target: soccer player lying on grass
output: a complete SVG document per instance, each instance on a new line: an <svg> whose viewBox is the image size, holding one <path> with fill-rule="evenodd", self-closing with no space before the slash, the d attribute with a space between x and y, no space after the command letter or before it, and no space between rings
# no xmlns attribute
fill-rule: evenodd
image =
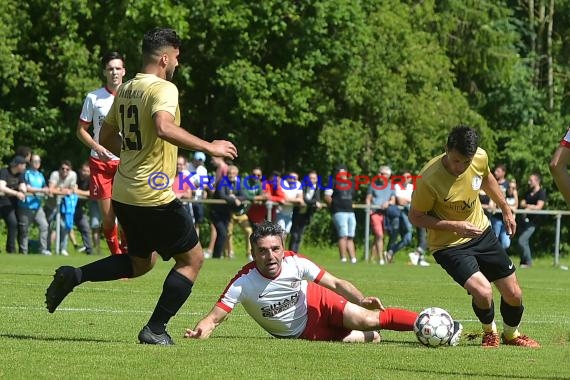
<svg viewBox="0 0 570 380"><path fill-rule="evenodd" d="M271 335L278 338L297 338L310 340L356 342L380 342L381 338L377 330L384 329L403 331L411 331L418 313L402 309L385 308L377 297L366 297L350 282L337 278L306 258L291 251L284 251L283 240L283 231L279 225L271 222L264 222L258 226L250 238L253 248L253 262L246 264L230 282L213 308L194 328L186 330L185 337L203 339L208 338L216 327L228 316L237 303L241 302L248 314Z"/></svg>

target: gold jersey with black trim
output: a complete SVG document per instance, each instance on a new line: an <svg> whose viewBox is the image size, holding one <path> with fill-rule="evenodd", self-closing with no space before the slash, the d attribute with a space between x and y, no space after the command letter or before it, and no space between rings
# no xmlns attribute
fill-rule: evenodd
<svg viewBox="0 0 570 380"><path fill-rule="evenodd" d="M119 167L114 179L112 195L113 200L130 205L143 206L159 206L172 202L176 197L172 189L172 182L176 173L176 164L178 147L158 137L153 118L154 114L159 111L165 111L173 115L176 126L180 127L180 113L178 101L178 89L174 84L151 74L138 73L135 77L120 86L112 106L104 122L122 134L122 143Z"/></svg>
<svg viewBox="0 0 570 380"><path fill-rule="evenodd" d="M490 174L487 153L482 148L478 148L470 165L464 173L457 177L449 173L445 168L442 161L445 154L441 154L428 162L421 171L417 180L415 189L412 196L411 207L420 212L424 212L441 220L460 221L466 221L483 230L489 227L490 223L483 211L479 198L479 192L483 179ZM428 229L427 241L429 249L433 252L441 249L459 245L468 242L472 238L463 238L450 231Z"/></svg>

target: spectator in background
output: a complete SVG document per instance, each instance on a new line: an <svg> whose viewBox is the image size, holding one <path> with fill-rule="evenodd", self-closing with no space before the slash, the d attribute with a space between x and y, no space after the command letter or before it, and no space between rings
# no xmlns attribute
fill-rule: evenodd
<svg viewBox="0 0 570 380"><path fill-rule="evenodd" d="M31 156L30 164L30 168L25 171L24 176L27 193L31 193L31 195L27 195L23 201L19 201L17 211L19 245L21 253L27 254L29 252L28 248L29 236L28 238L29 229L32 223L37 224L39 231L39 245L40 253L44 255L51 255L51 252L47 249L48 245L48 239L49 227L45 213L42 207L42 199L50 193L44 176L40 170L41 163L41 159L39 155L35 154Z"/></svg>
<svg viewBox="0 0 570 380"><path fill-rule="evenodd" d="M553 176L555 183L562 194L568 205L570 208L570 175L568 170L570 162L570 127L556 150L550 162L550 170Z"/></svg>
<svg viewBox="0 0 570 380"><path fill-rule="evenodd" d="M60 165L59 169L51 173L49 179L48 183L50 194L54 196L47 199L44 205L44 209L48 222L51 228L55 228L52 222L56 219L57 213L61 210L58 210L57 196L61 196L64 197L75 193L77 185L77 176L76 172L72 170L72 163L68 160L63 160ZM60 249L61 249L60 253L64 256L69 256L65 246L61 244ZM53 230L50 238L48 241L48 250L50 245L55 239L55 230ZM60 243L64 243L67 238L66 234L60 231Z"/></svg>
<svg viewBox="0 0 570 380"><path fill-rule="evenodd" d="M518 244L521 249L520 266L522 268L528 268L532 266L532 252L530 246L530 239L542 221L543 217L541 215L531 214L522 214L523 221L520 225L520 233L518 241ZM542 210L545 205L547 197L545 190L541 186L541 177L537 172L530 175L528 182L529 188L525 194L524 198L520 202L520 208L526 210Z"/></svg>
<svg viewBox="0 0 570 380"><path fill-rule="evenodd" d="M478 196L484 213L491 222L493 212L495 208L495 205L491 199L485 192L482 188L481 190L480 188Z"/></svg>
<svg viewBox="0 0 570 380"><path fill-rule="evenodd" d="M305 177L301 184L302 188L303 204L294 207L293 211L291 232L289 244L289 250L296 252L299 252L300 246L305 228L309 225L315 211L321 208L322 204L320 202L320 192L317 172L312 169Z"/></svg>
<svg viewBox="0 0 570 380"><path fill-rule="evenodd" d="M227 178L228 170L228 165L222 157L216 157L212 156L210 161L212 165L216 168L214 178L214 183L207 187L211 192L213 188L215 193L218 184L223 178ZM210 241L207 249L204 250L204 254L205 258L209 258L213 256L213 252L215 248L215 243L217 239L217 230L213 221L210 224Z"/></svg>
<svg viewBox="0 0 570 380"><path fill-rule="evenodd" d="M18 201L23 201L25 198L26 186L24 177L24 173L26 168L26 161L24 157L20 156L15 156L7 167L0 170L0 214L6 225L7 234L5 247L6 253L16 253L16 242L18 231L18 223L16 211Z"/></svg>
<svg viewBox="0 0 570 380"><path fill-rule="evenodd" d="M501 190L502 192L503 190L503 195L505 195L508 187L509 182L506 178L506 165L505 165L501 163L496 166L493 174Z"/></svg>
<svg viewBox="0 0 570 380"><path fill-rule="evenodd" d="M272 202L271 215L271 221L276 221L276 216L278 207L284 203L286 196L284 192L282 187L279 183L281 180L281 174L277 171L272 171L266 181L264 181L263 185L266 189L268 196L267 202L268 201Z"/></svg>
<svg viewBox="0 0 570 380"><path fill-rule="evenodd" d="M29 165L31 160L32 154L32 150L30 147L26 146L18 146L16 150L16 156L19 156L24 158L26 162L26 165Z"/></svg>
<svg viewBox="0 0 570 380"><path fill-rule="evenodd" d="M271 196L271 191L268 185L262 179L263 177L261 167L254 167L251 175L246 177L243 188L243 192L247 199L252 203L247 213L250 222L254 227L266 220L267 210L265 203Z"/></svg>
<svg viewBox="0 0 570 380"><path fill-rule="evenodd" d="M332 188L326 189L324 194L326 203L331 209L334 224L337 232L339 255L342 263L350 260L352 264L357 262L355 251L354 239L356 227L356 220L353 208L353 201L355 194L355 188L354 183L348 176L347 166L344 164L340 164L335 168L334 177L332 184Z"/></svg>
<svg viewBox="0 0 570 380"><path fill-rule="evenodd" d="M77 138L85 145L91 149L89 161L91 176L90 187L90 194L91 198L98 200L102 217L102 230L111 254L118 254L125 253L127 249L126 239L119 240L117 220L111 203L112 183L119 164L119 158L104 147L99 142L100 131L104 120L112 105L118 88L122 83L125 72L123 56L117 52L108 52L100 59L105 79L105 86L88 93L84 101L76 131ZM88 132L93 124L93 136Z"/></svg>
<svg viewBox="0 0 570 380"><path fill-rule="evenodd" d="M207 193L203 187L208 183L208 173L204 163L206 160L206 155L202 152L195 152L192 159L191 163L188 164L188 169L190 173L194 173L190 180L194 184L193 195L193 200L202 200L207 198ZM203 203L199 202L192 202L192 214L194 219L194 223L197 235L200 236L200 225L204 223L205 219L205 208Z"/></svg>
<svg viewBox="0 0 570 380"><path fill-rule="evenodd" d="M184 202L183 206L191 217L192 215L192 205L189 203L192 199L193 194L191 185L186 181L190 180L191 173L187 170L188 164L186 157L180 154L177 158L177 172L175 177L173 181L172 188L177 198Z"/></svg>
<svg viewBox="0 0 570 380"><path fill-rule="evenodd" d="M222 177L216 184L216 188L214 198L224 200L226 204L213 204L211 208L212 221L216 229L216 238L212 258L221 258L227 242L228 228L232 211L240 214L244 214L244 204L242 203L245 198L241 191L241 187L238 176L239 172L238 168L231 164L228 168L228 173L227 177Z"/></svg>
<svg viewBox="0 0 570 380"><path fill-rule="evenodd" d="M89 207L88 205L91 200L89 199L90 193L90 182L91 178L89 162L85 162L80 168L77 183L77 188L75 192L80 198L78 199L74 215L74 223L81 234L82 238L83 246L78 247L76 246L77 252L84 252L88 255L93 254L93 244L91 238L92 234L89 217L87 213Z"/></svg>
<svg viewBox="0 0 570 380"><path fill-rule="evenodd" d="M501 212L493 214L491 219L493 223L492 227L496 236L499 240L502 246L505 250L509 248L511 244L511 236L508 235L503 221ZM514 214L518 206L518 193L516 180L513 179L508 182L508 187L505 194L505 197L507 204L511 209Z"/></svg>
<svg viewBox="0 0 570 380"><path fill-rule="evenodd" d="M290 233L292 222L293 210L295 206L303 204L303 191L301 187L301 184L298 179L298 174L294 172L289 172L286 176L279 181L278 186L280 185L285 195L285 203L278 207L276 214L276 221L282 228L285 232L286 235Z"/></svg>
<svg viewBox="0 0 570 380"><path fill-rule="evenodd" d="M389 246L390 260L391 262L398 251L411 244L413 228L409 220L408 216L412 193L414 188L411 173L406 172L401 176L392 178L391 188L394 188L396 200L396 204L400 209L398 224L398 231L400 238L398 241Z"/></svg>
<svg viewBox="0 0 570 380"><path fill-rule="evenodd" d="M390 183L391 169L387 166L380 166L376 182L369 185L366 200L367 205L381 206L371 210L370 219L372 230L374 234L374 240L371 258L373 262L377 262L382 266L391 259L390 255L384 251L384 234L387 229L390 234L397 234L399 227L399 218L400 212L396 205L396 199L395 192ZM391 236L389 240L389 245L395 242L396 238Z"/></svg>

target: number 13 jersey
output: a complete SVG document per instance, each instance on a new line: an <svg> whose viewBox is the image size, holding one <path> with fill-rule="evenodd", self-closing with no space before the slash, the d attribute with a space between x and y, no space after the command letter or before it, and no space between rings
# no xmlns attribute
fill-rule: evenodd
<svg viewBox="0 0 570 380"><path fill-rule="evenodd" d="M112 106L104 122L122 134L121 160L113 184L112 199L127 204L139 206L157 206L167 204L176 198L171 186L176 174L176 164L178 147L158 137L153 118L156 112L163 111L171 114L177 127L180 127L180 113L178 101L178 89L174 84L151 74L138 73L135 77L120 86Z"/></svg>

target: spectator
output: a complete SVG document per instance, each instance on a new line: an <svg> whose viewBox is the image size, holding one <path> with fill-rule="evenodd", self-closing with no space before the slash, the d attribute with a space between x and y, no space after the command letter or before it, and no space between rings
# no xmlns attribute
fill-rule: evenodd
<svg viewBox="0 0 570 380"><path fill-rule="evenodd" d="M19 156L24 158L26 162L26 165L29 165L31 160L32 154L32 150L30 147L26 146L18 146L16 150L16 156Z"/></svg>
<svg viewBox="0 0 570 380"><path fill-rule="evenodd" d="M47 199L44 206L44 209L48 222L53 230L54 226L53 223L56 218L57 214L60 210L58 210L59 205L57 201L57 196L61 196L60 200L63 202L63 197L73 194L75 192L77 185L77 176L76 172L72 170L72 166L71 162L67 160L63 160L60 165L59 169L51 173L49 179L48 183L50 194L54 196ZM67 234L60 231L60 254L64 256L69 256L64 244L67 240ZM52 231L51 237L48 241L48 248L55 239L55 231ZM62 224L66 221L62 220Z"/></svg>
<svg viewBox="0 0 570 380"><path fill-rule="evenodd" d="M48 237L49 227L45 213L42 207L42 199L50 193L44 176L40 170L41 163L41 159L39 155L35 154L31 156L30 168L25 171L24 176L27 193L32 194L26 196L25 200L19 201L17 210L19 243L20 251L25 254L29 253L28 246L29 239L28 235L30 226L33 221L37 225L39 230L39 252L44 255L51 255L51 252L47 249L48 245Z"/></svg>
<svg viewBox="0 0 570 380"><path fill-rule="evenodd" d="M91 150L89 161L91 177L90 186L90 197L99 201L102 220L102 230L111 254L118 254L127 252L127 243L125 239L119 240L115 213L112 207L111 198L113 180L119 164L119 157L113 154L99 143L99 136L103 121L112 105L117 91L122 82L125 75L124 60L122 55L117 52L108 52L100 59L105 79L105 86L88 93L84 101L76 131L77 138ZM88 132L93 124L93 136Z"/></svg>
<svg viewBox="0 0 570 380"><path fill-rule="evenodd" d="M227 178L228 170L228 165L222 157L216 157L212 156L210 161L215 168L214 183L207 188L211 191L213 189L217 189L217 185L223 178ZM217 230L213 221L210 224L210 241L207 249L204 250L204 254L205 258L213 257L213 252L215 248L215 243L217 239Z"/></svg>
<svg viewBox="0 0 570 380"><path fill-rule="evenodd" d="M505 165L501 163L496 166L493 174L501 190L502 192L503 190L503 195L505 195L508 188L509 181L506 178L506 165Z"/></svg>
<svg viewBox="0 0 570 380"><path fill-rule="evenodd" d="M518 244L521 250L520 265L521 268L528 268L532 266L532 252L530 246L530 239L542 221L543 217L541 215L531 214L523 214L523 223L521 223ZM520 202L520 208L527 210L541 210L544 208L547 197L545 190L541 186L541 177L537 172L530 175L528 182L529 188L525 194L524 198Z"/></svg>
<svg viewBox="0 0 570 380"><path fill-rule="evenodd" d="M246 177L243 188L243 192L247 199L252 202L247 213L250 222L254 227L266 220L267 210L265 203L271 196L271 191L269 186L263 179L262 171L260 167L255 167L252 171L251 175Z"/></svg>
<svg viewBox="0 0 570 380"><path fill-rule="evenodd" d="M499 240L502 246L505 250L509 248L511 244L511 236L508 235L503 221L501 212L493 214L491 219L493 223L492 226L495 234ZM518 196L517 185L516 180L513 179L508 182L508 187L505 194L505 198L508 205L511 209L513 214L518 207Z"/></svg>
<svg viewBox="0 0 570 380"><path fill-rule="evenodd" d="M289 172L284 178L280 179L278 184L282 189L285 196L285 202L277 208L276 215L276 222L282 227L286 234L289 234L291 229L292 223L293 210L295 206L303 204L303 191L300 183L298 179L298 174L294 172Z"/></svg>
<svg viewBox="0 0 570 380"><path fill-rule="evenodd" d="M190 173L194 173L190 180L194 184L193 195L193 200L202 200L207 198L207 193L203 187L209 183L208 173L204 163L206 160L206 155L202 152L195 152L192 161L188 165L188 169ZM200 226L205 222L205 208L203 202L192 202L192 212L196 232L200 237Z"/></svg>
<svg viewBox="0 0 570 380"><path fill-rule="evenodd" d="M5 249L7 253L16 253L16 242L18 231L18 222L16 213L18 201L23 201L26 197L25 193L26 189L24 174L26 167L26 161L24 157L20 156L15 156L7 167L0 170L0 214L6 225L7 233Z"/></svg>
<svg viewBox="0 0 570 380"><path fill-rule="evenodd" d="M300 246L305 228L309 225L315 211L321 208L322 204L320 202L320 192L317 172L313 170L306 175L302 183L303 205L295 206L293 210L291 232L289 244L289 250L296 252L299 252Z"/></svg>
<svg viewBox="0 0 570 380"><path fill-rule="evenodd" d="M284 192L282 187L279 183L281 180L281 174L277 171L272 171L267 179L263 185L266 189L268 196L267 202L268 201L272 203L271 212L271 221L276 221L276 215L278 207L284 203L286 196Z"/></svg>
<svg viewBox="0 0 570 380"><path fill-rule="evenodd" d="M238 176L239 171L236 166L232 165L228 167L228 173L227 177L223 177L216 184L216 190L214 196L215 199L221 199L225 201L225 204L213 204L211 210L212 220L216 229L216 238L212 258L221 258L227 242L228 228L232 211L243 215L245 205L241 202L246 199L242 194Z"/></svg>
<svg viewBox="0 0 570 380"><path fill-rule="evenodd" d="M75 192L80 198L78 199L74 215L74 223L81 234L82 238L83 246L75 247L78 252L84 252L88 255L93 254L92 232L89 217L87 213L89 207L89 203L94 201L89 199L90 193L90 184L91 178L89 162L85 162L81 167L79 171L79 175L77 181L77 188Z"/></svg>
<svg viewBox="0 0 570 380"><path fill-rule="evenodd" d="M369 185L365 203L368 205L380 206L371 210L370 219L372 230L374 234L374 243L372 251L372 261L383 265L391 260L391 252L386 253L384 250L384 233L386 229L390 235L388 247L390 247L390 243L395 243L399 228L399 220L400 212L396 205L395 189L390 184L391 169L387 166L381 166L376 177L376 181Z"/></svg>
<svg viewBox="0 0 570 380"><path fill-rule="evenodd" d="M175 177L173 181L172 188L177 198L184 202L183 206L191 217L192 215L192 206L189 202L191 201L193 194L191 185L187 181L191 181L191 173L187 170L188 164L186 157L180 154L177 159L177 172Z"/></svg>
<svg viewBox="0 0 570 380"><path fill-rule="evenodd" d="M395 177L392 178L391 188L395 189L396 204L400 209L398 224L398 232L400 237L398 241L389 246L390 261L392 261L397 252L411 243L412 239L412 234L413 228L409 220L408 216L412 193L414 188L412 181L413 178L409 172L406 172L398 178ZM399 178L402 181L397 181Z"/></svg>
<svg viewBox="0 0 570 380"><path fill-rule="evenodd" d="M326 203L331 209L334 224L337 232L339 255L342 262L347 262L349 258L352 264L357 262L355 251L354 239L356 227L356 220L353 208L353 201L355 194L354 182L348 176L347 166L343 164L339 164L335 169L334 178L332 182L332 188L326 189L324 194Z"/></svg>

